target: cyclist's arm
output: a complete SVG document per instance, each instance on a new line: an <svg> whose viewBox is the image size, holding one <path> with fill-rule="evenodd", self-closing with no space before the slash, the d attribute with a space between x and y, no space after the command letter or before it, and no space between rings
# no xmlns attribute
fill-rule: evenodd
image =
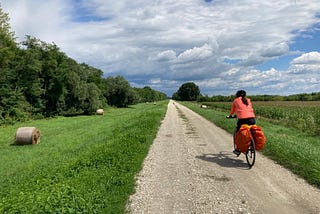
<svg viewBox="0 0 320 214"><path fill-rule="evenodd" d="M235 101L234 103L233 101L229 115L231 116L235 113L236 109Z"/></svg>

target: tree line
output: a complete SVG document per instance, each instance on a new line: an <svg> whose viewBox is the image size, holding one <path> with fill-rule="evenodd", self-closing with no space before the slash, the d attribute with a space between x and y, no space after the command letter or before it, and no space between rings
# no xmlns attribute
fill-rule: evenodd
<svg viewBox="0 0 320 214"><path fill-rule="evenodd" d="M214 95L210 97L210 96L206 95L202 95L199 88L195 83L191 82L186 82L181 85L177 92L176 92L172 95L172 99L176 100L185 101L211 102L231 102L235 99L235 95L224 96L222 95ZM315 92L311 93L307 93L295 94L286 96L274 95L251 95L249 96L252 101L320 101L320 92Z"/></svg>
<svg viewBox="0 0 320 214"><path fill-rule="evenodd" d="M123 76L109 77L103 77L103 72L99 69L95 68L84 63L79 63L62 52L56 44L44 42L32 36L26 36L25 41L18 44L15 40L14 32L11 31L9 23L9 15L3 11L0 4L0 124L11 123L17 121L22 121L31 118L39 118L63 115L92 114L99 108L103 108L108 106L123 107L141 102L152 102L166 99L168 97L164 93L154 90L147 86L143 88L137 88L131 87L128 81Z"/></svg>
<svg viewBox="0 0 320 214"><path fill-rule="evenodd" d="M285 96L277 95L248 95L252 101L320 101L320 92L313 92L311 93L305 93L289 95ZM197 99L197 101L202 102L232 102L235 97L235 95L226 96L220 95L216 95L209 97L208 95L202 96L204 95L200 95Z"/></svg>

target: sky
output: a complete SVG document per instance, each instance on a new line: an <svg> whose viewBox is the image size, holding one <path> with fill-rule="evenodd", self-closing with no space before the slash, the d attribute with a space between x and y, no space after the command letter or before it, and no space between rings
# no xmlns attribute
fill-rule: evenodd
<svg viewBox="0 0 320 214"><path fill-rule="evenodd" d="M11 30L15 33L18 41L23 41L28 34L48 43L55 43L62 51L79 63L83 62L104 72L104 77L121 75L134 87L149 86L170 96L184 83L193 82L198 85L202 95L230 95L241 89L246 90L248 95L274 94L283 95L303 93L320 92L320 0L270 0L266 1L248 0L145 0L46 0L0 0L1 8L9 14Z"/></svg>

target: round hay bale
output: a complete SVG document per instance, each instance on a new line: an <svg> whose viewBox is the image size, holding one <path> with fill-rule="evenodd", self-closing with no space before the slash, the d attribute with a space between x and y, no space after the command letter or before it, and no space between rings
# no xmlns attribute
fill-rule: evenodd
<svg viewBox="0 0 320 214"><path fill-rule="evenodd" d="M40 143L40 139L41 135L39 129L38 129L34 127L19 127L16 133L15 139L15 143L19 145L36 144Z"/></svg>
<svg viewBox="0 0 320 214"><path fill-rule="evenodd" d="M99 115L103 115L104 114L104 110L102 109L97 109L96 114Z"/></svg>

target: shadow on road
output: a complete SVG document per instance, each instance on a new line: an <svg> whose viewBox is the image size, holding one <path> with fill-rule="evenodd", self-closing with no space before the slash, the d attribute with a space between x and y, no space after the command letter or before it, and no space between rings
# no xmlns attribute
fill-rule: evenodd
<svg viewBox="0 0 320 214"><path fill-rule="evenodd" d="M241 157L236 157L233 153L227 152L221 152L218 154L204 154L200 156L196 156L196 158L206 161L215 163L223 167L228 167L237 168L248 169L248 166L246 162L241 159L238 159Z"/></svg>

